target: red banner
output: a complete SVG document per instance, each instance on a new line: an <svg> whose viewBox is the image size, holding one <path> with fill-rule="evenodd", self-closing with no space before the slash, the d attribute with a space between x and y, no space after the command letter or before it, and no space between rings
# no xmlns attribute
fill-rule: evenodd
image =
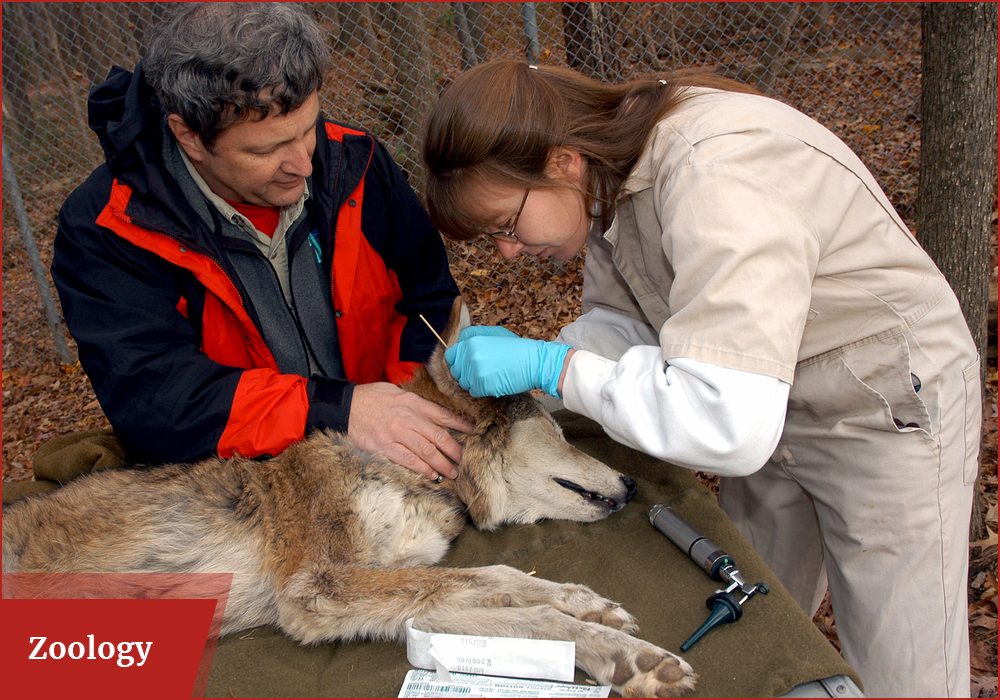
<svg viewBox="0 0 1000 700"><path fill-rule="evenodd" d="M202 697L209 673L232 576L212 574L4 574L0 616L0 654L5 666L5 695L9 697L76 698L80 697L166 699Z"/></svg>

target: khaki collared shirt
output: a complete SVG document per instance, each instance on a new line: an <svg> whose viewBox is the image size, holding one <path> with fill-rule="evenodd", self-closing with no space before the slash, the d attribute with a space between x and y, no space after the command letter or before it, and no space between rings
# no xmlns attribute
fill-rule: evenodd
<svg viewBox="0 0 1000 700"><path fill-rule="evenodd" d="M915 323L950 290L929 256L920 248L865 166L843 142L815 121L777 101L758 96L691 87L691 97L654 128L649 143L625 185L608 231L591 230L584 273L583 309L608 308L649 324L658 334L664 360L683 357L770 376L791 383L798 362L902 324Z"/></svg>

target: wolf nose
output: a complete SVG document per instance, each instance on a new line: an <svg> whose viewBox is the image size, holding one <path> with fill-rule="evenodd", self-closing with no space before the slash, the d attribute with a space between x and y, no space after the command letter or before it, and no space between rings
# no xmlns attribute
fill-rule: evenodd
<svg viewBox="0 0 1000 700"><path fill-rule="evenodd" d="M623 482L627 490L624 502L627 503L631 501L635 496L637 492L637 485L634 480L626 476L623 475L619 477Z"/></svg>

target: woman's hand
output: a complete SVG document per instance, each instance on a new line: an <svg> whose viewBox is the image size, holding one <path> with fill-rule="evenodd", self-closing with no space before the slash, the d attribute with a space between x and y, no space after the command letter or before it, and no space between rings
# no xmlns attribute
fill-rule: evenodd
<svg viewBox="0 0 1000 700"><path fill-rule="evenodd" d="M512 395L539 388L552 396L560 397L559 385L571 347L562 343L522 338L501 326L471 326L461 332L458 340L444 354L453 375L462 387L475 397Z"/></svg>

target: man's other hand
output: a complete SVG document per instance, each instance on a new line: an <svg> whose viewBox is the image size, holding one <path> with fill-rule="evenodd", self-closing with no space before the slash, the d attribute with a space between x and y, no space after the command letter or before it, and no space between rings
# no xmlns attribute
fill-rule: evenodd
<svg viewBox="0 0 1000 700"><path fill-rule="evenodd" d="M348 423L348 434L357 445L365 450L380 454L405 467L432 480L439 475L453 479L458 475L457 466L461 458L461 446L448 432L449 428L471 434L474 426L438 405L385 381L355 386Z"/></svg>

